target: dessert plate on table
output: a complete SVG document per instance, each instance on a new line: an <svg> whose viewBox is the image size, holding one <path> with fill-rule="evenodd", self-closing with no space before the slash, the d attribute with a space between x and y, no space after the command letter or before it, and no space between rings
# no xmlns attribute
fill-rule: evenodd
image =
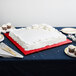
<svg viewBox="0 0 76 76"><path fill-rule="evenodd" d="M0 36L0 42L4 40L4 37L1 33Z"/></svg>
<svg viewBox="0 0 76 76"><path fill-rule="evenodd" d="M26 50L15 41L9 36L9 33L5 33L4 35L17 47L24 55L26 55L37 52L51 48L52 48L66 44L71 43L72 43L72 41L68 39L65 39L67 40L56 44L50 45L40 48L32 50L26 51L28 50Z"/></svg>
<svg viewBox="0 0 76 76"><path fill-rule="evenodd" d="M70 56L71 57L76 57L76 55L73 54L75 53L70 53L68 49L68 47L66 47L64 51L66 55Z"/></svg>
<svg viewBox="0 0 76 76"><path fill-rule="evenodd" d="M64 28L59 31L61 31L66 34L75 34L76 33L76 29L74 28Z"/></svg>

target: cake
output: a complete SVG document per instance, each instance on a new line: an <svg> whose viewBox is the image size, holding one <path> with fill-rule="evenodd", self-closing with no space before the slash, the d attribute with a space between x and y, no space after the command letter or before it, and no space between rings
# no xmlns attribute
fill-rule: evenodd
<svg viewBox="0 0 76 76"><path fill-rule="evenodd" d="M0 31L3 33L10 32L12 30L16 28L12 26L11 23L6 23L8 24L4 24L0 27Z"/></svg>
<svg viewBox="0 0 76 76"><path fill-rule="evenodd" d="M27 51L36 49L44 47L50 45L56 44L60 42L66 41L66 36L53 27L49 25L45 24L38 24L40 25L36 24L35 25L29 26L25 28L11 30L9 34L10 38L11 37L20 45Z"/></svg>
<svg viewBox="0 0 76 76"><path fill-rule="evenodd" d="M2 24L2 28L3 30L7 30L7 27L5 23L3 26Z"/></svg>
<svg viewBox="0 0 76 76"><path fill-rule="evenodd" d="M76 47L74 50L74 55L76 55Z"/></svg>
<svg viewBox="0 0 76 76"><path fill-rule="evenodd" d="M11 27L11 23L7 23L6 26L7 24L7 29L10 29Z"/></svg>
<svg viewBox="0 0 76 76"><path fill-rule="evenodd" d="M74 45L70 45L69 44L68 49L70 53L74 53L75 47Z"/></svg>
<svg viewBox="0 0 76 76"><path fill-rule="evenodd" d="M76 55L76 46L72 45L69 45L68 48L68 53L73 53L71 54Z"/></svg>

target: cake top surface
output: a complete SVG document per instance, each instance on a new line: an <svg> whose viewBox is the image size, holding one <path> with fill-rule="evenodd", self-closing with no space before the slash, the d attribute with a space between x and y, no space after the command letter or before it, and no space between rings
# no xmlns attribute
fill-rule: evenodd
<svg viewBox="0 0 76 76"><path fill-rule="evenodd" d="M25 28L12 30L11 32L16 36L19 37L23 42L27 41L25 42L31 44L31 43L36 42L43 40L43 41L46 40L52 39L51 40L55 38L59 38L64 37L66 36L64 35L60 32L51 26L49 25L38 25L40 26L36 25L33 25Z"/></svg>

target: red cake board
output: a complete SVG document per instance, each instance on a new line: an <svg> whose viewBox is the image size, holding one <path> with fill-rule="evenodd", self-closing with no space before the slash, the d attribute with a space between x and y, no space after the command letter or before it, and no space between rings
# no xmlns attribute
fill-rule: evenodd
<svg viewBox="0 0 76 76"><path fill-rule="evenodd" d="M40 48L32 50L26 51L28 50L26 50L15 41L9 36L9 33L5 33L4 35L17 47L24 55L26 55L37 52L47 49L59 46L70 43L72 43L72 41L68 39L65 39L67 40L56 44L50 45Z"/></svg>

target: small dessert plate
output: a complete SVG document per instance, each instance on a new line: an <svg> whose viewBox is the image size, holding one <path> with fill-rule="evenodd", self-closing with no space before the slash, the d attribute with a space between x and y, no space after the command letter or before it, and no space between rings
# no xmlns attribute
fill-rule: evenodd
<svg viewBox="0 0 76 76"><path fill-rule="evenodd" d="M75 34L76 33L76 29L74 28L64 28L59 31L61 31L66 34Z"/></svg>
<svg viewBox="0 0 76 76"><path fill-rule="evenodd" d="M76 57L76 55L73 54L75 53L70 53L68 49L68 47L66 47L64 51L65 53L66 54L71 57Z"/></svg>
<svg viewBox="0 0 76 76"><path fill-rule="evenodd" d="M0 42L4 40L4 37L1 33L0 36Z"/></svg>

